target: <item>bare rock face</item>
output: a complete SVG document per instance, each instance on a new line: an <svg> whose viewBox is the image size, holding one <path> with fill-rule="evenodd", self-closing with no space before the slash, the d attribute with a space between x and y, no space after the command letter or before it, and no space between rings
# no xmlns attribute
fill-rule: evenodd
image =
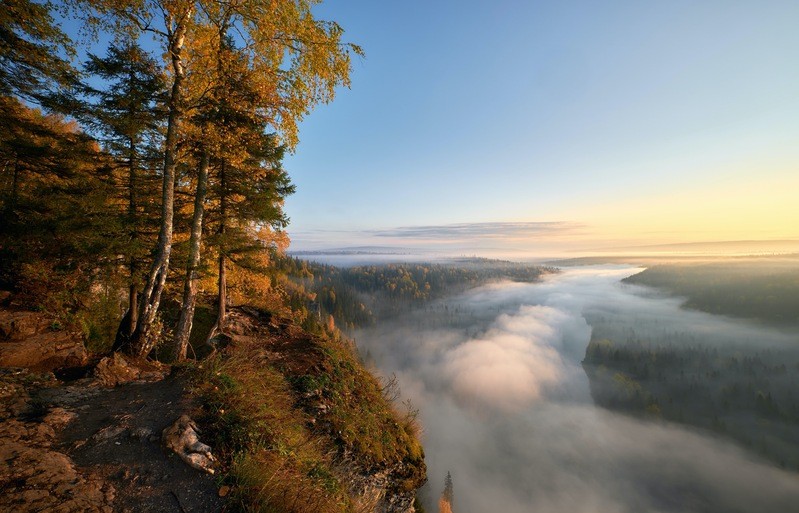
<svg viewBox="0 0 799 513"><path fill-rule="evenodd" d="M0 314L0 339L9 340L21 340L46 330L51 326L52 322L39 312L23 311L3 310Z"/></svg>
<svg viewBox="0 0 799 513"><path fill-rule="evenodd" d="M214 474L213 466L215 461L209 446L200 442L198 435L199 430L193 420L186 415L182 415L170 426L163 431L162 438L165 447L174 452L185 462L192 467L199 470Z"/></svg>
<svg viewBox="0 0 799 513"><path fill-rule="evenodd" d="M169 367L157 362L130 359L119 353L115 353L110 356L105 357L99 362L94 370L95 381L100 385L110 387L134 381L145 382L153 382L162 380L169 372Z"/></svg>
<svg viewBox="0 0 799 513"><path fill-rule="evenodd" d="M72 461L65 455L43 446L35 446L27 442L9 441L0 446L0 481L13 483L0 497L0 510L9 511L32 511L91 512L112 512L113 490L97 480L87 479L78 473ZM17 421L9 421L4 429L21 430L26 427L17 425Z"/></svg>
<svg viewBox="0 0 799 513"><path fill-rule="evenodd" d="M402 474L402 464L374 473L364 473L355 468L350 469L347 473L350 477L348 484L351 494L356 499L356 511L368 511L376 513L412 513L416 510L413 505L415 496L415 490L403 491L397 489L397 476Z"/></svg>
<svg viewBox="0 0 799 513"><path fill-rule="evenodd" d="M0 481L3 485L3 492L0 496L0 511L31 512L49 511L68 513L111 513L114 488L98 479L81 474L67 455L53 449L57 431L75 420L76 414L59 407L50 409L44 416L34 420L25 420L17 415L16 406L8 399L19 399L26 403L28 396L24 388L12 380L2 380L0 387L0 404L11 405L7 408L0 408Z"/></svg>
<svg viewBox="0 0 799 513"><path fill-rule="evenodd" d="M43 313L0 309L0 367L20 367L42 372L67 367L75 367L87 364L87 353L81 338L77 334L57 329L53 320Z"/></svg>

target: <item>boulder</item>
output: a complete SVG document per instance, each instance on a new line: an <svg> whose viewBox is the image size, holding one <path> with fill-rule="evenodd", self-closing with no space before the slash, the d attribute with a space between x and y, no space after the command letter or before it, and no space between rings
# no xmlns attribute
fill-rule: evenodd
<svg viewBox="0 0 799 513"><path fill-rule="evenodd" d="M113 353L112 355L101 359L94 370L94 377L97 383L101 385L110 387L134 381L152 382L159 381L166 377L169 372L169 367L157 362L130 359L119 353Z"/></svg>
<svg viewBox="0 0 799 513"><path fill-rule="evenodd" d="M61 368L85 365L88 359L87 352L80 336L74 333L57 329L53 319L45 314L37 312L0 309L0 367L19 367L26 368L39 372L47 372Z"/></svg>
<svg viewBox="0 0 799 513"><path fill-rule="evenodd" d="M53 325L53 320L40 312L9 310L0 310L0 339L7 340L22 340L28 337L45 331Z"/></svg>
<svg viewBox="0 0 799 513"><path fill-rule="evenodd" d="M192 467L199 470L214 474L213 466L215 461L209 446L200 442L198 434L199 430L193 420L186 415L182 415L170 426L164 429L162 436L163 442L166 448L174 452L185 462Z"/></svg>

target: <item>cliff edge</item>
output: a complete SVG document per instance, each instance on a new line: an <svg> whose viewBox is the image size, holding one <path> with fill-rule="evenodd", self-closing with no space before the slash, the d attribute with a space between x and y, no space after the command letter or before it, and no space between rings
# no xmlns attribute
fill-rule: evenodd
<svg viewBox="0 0 799 513"><path fill-rule="evenodd" d="M312 335L291 322L252 308L240 307L230 313L222 349L197 369L197 394L203 398L207 424L212 426L213 439L231 465L225 472L234 490L233 501L249 511L410 513L414 511L415 491L426 481L426 471L414 411L399 412L385 395L382 384L363 367L348 341Z"/></svg>

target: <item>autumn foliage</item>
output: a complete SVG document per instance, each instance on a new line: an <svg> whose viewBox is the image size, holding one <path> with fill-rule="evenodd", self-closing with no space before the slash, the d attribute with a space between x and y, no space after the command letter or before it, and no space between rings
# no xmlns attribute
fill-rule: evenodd
<svg viewBox="0 0 799 513"><path fill-rule="evenodd" d="M14 290L19 300L54 312L66 321L82 328L96 349L113 348L144 357L158 347L159 356L187 357L189 340L209 340L224 331L227 305L245 301L279 309L286 298L272 268L273 259L288 246L283 199L295 190L282 166L283 155L297 145L299 121L318 104L332 101L339 86L348 86L352 55L362 54L358 46L344 42L340 25L313 16L313 0L179 0L71 0L60 4L60 15L76 18L92 45L84 64L69 60L78 44L58 28L49 5L27 0L4 0L0 24L0 208L4 217L0 232L0 287ZM202 321L204 333L192 333L198 304L203 315L215 311L215 322ZM105 50L91 37L104 34L113 42Z"/></svg>

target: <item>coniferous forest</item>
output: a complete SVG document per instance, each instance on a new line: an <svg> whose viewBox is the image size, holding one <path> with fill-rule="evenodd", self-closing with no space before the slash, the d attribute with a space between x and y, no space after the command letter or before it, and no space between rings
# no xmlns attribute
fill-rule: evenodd
<svg viewBox="0 0 799 513"><path fill-rule="evenodd" d="M285 154L295 150L303 117L350 85L351 60L364 52L346 39L339 24L315 16L316 1L48 1L3 0L0 12L0 278L0 359L0 436L7 465L0 473L0 509L40 511L58 507L65 511L355 511L368 505L408 510L426 475L415 409L401 410L333 325L326 327L310 314L279 261L289 242L283 202L295 189L283 164Z"/></svg>

